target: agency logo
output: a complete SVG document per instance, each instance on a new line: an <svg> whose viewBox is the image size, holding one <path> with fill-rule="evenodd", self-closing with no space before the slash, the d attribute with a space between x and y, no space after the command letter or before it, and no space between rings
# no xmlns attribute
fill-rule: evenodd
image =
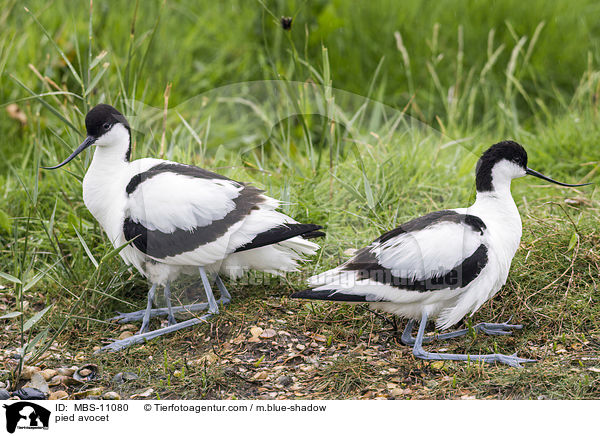
<svg viewBox="0 0 600 436"><path fill-rule="evenodd" d="M6 428L9 433L14 433L16 429L48 429L50 416L51 412L43 407L31 402L21 401L10 405L4 405L6 418Z"/></svg>

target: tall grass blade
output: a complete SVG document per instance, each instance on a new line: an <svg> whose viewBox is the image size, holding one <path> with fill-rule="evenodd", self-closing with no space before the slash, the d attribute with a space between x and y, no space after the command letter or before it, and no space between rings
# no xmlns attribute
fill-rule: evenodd
<svg viewBox="0 0 600 436"><path fill-rule="evenodd" d="M23 332L26 332L34 326L44 315L49 310L53 307L53 303L37 313L27 320L23 326Z"/></svg>
<svg viewBox="0 0 600 436"><path fill-rule="evenodd" d="M91 252L85 241L78 231L77 230L75 226L72 226L77 236L87 255L95 267L97 269L99 265L98 263Z"/></svg>
<svg viewBox="0 0 600 436"><path fill-rule="evenodd" d="M0 277L4 278L4 279L17 284L22 284L21 280L20 280L16 277L13 276L9 274L8 273L0 272Z"/></svg>

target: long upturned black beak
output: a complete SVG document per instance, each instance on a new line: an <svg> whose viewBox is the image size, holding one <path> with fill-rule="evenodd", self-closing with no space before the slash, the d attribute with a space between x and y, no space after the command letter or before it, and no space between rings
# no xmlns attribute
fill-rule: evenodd
<svg viewBox="0 0 600 436"><path fill-rule="evenodd" d="M568 184L556 181L536 171L529 168L526 168L526 174L531 175L550 182L563 186L570 187L575 187L584 186L592 184L593 183L575 184Z"/></svg>
<svg viewBox="0 0 600 436"><path fill-rule="evenodd" d="M84 141L69 157L59 164L55 166L49 167L41 167L44 169L56 169L61 167L67 164L68 163L79 154L84 150L90 146L93 145L96 140L97 139L91 136L88 136Z"/></svg>

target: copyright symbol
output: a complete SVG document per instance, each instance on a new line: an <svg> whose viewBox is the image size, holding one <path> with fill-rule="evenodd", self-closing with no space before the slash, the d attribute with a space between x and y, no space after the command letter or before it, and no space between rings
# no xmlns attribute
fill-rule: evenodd
<svg viewBox="0 0 600 436"><path fill-rule="evenodd" d="M145 404L144 406L144 410L147 411L151 411L151 404Z"/></svg>

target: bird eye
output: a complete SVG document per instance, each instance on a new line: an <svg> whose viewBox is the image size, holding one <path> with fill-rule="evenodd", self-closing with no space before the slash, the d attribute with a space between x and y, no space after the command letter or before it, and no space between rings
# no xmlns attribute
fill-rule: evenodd
<svg viewBox="0 0 600 436"><path fill-rule="evenodd" d="M104 123L103 126L104 129L107 130L110 128L110 123Z"/></svg>

